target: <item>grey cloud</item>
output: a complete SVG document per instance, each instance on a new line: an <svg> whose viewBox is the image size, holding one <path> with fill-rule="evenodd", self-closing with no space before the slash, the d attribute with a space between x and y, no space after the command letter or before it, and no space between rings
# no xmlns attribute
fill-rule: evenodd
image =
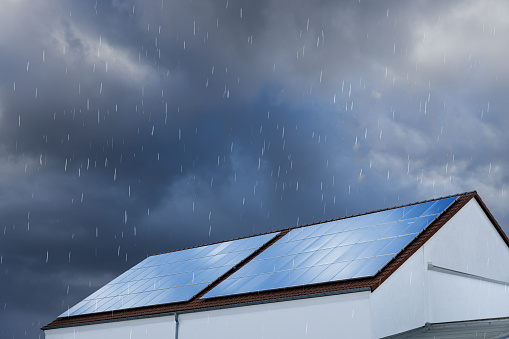
<svg viewBox="0 0 509 339"><path fill-rule="evenodd" d="M473 1L417 2L314 1L284 2L265 1L185 2L165 0L154 5L143 2L57 2L49 6L8 1L0 26L0 107L0 215L0 289L10 292L0 297L0 326L3 336L39 335L39 328L121 272L154 253L359 213L454 193L477 189L506 231L507 158L506 73L503 63L508 53L504 46L506 4L495 1L486 6Z"/></svg>

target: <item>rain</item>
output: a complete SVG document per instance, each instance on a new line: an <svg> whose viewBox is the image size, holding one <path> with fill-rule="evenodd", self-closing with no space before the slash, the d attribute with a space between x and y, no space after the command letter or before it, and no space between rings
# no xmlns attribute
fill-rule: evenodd
<svg viewBox="0 0 509 339"><path fill-rule="evenodd" d="M509 218L507 214L509 121L507 117L509 70L506 65L509 54L509 4L501 0L487 2L467 1L416 2L320 1L176 1L146 2L56 0L50 4L24 1L3 1L0 15L0 195L0 306L0 338L43 337L40 328L130 267L153 254L356 214L476 189L504 230L509 233Z"/></svg>

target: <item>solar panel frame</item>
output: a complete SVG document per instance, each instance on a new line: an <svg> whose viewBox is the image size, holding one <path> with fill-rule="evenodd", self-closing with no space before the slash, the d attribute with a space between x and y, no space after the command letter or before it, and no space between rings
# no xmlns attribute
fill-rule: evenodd
<svg viewBox="0 0 509 339"><path fill-rule="evenodd" d="M119 276L58 317L62 317L109 311L167 303L187 301L212 283L276 236L279 232L274 232L246 238L239 239L151 256L147 258Z"/></svg>

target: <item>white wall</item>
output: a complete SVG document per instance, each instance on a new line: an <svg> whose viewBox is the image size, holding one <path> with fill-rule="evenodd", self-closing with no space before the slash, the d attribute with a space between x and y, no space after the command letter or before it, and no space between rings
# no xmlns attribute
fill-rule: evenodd
<svg viewBox="0 0 509 339"><path fill-rule="evenodd" d="M478 203L473 199L461 210L424 245L424 259L426 266L429 261L435 266L493 279L509 282L509 249L489 220ZM428 270L426 274L427 284L427 314L426 318L428 322L444 322L509 316L509 292L506 286L449 274Z"/></svg>
<svg viewBox="0 0 509 339"><path fill-rule="evenodd" d="M467 320L495 318L509 316L509 286L453 275L432 271L428 271L428 322L434 323Z"/></svg>
<svg viewBox="0 0 509 339"><path fill-rule="evenodd" d="M256 305L227 309L185 314L180 315L179 339L204 338L210 339L219 338L245 339L318 338L324 339L331 338L370 338L370 310L369 299L370 291L290 301Z"/></svg>
<svg viewBox="0 0 509 339"><path fill-rule="evenodd" d="M432 323L490 318L509 316L509 286L428 270L428 264L483 277L509 282L509 249L496 230L476 200L472 199L377 289L371 294L371 322L373 338L379 338L423 326L427 321Z"/></svg>
<svg viewBox="0 0 509 339"><path fill-rule="evenodd" d="M45 338L48 339L164 339L174 338L175 330L175 323L173 317L165 316L163 317L149 318L133 320L98 324L55 329L45 331Z"/></svg>
<svg viewBox="0 0 509 339"><path fill-rule="evenodd" d="M425 255L425 260L433 263L433 265L504 281L509 281L509 249L476 200L473 199L462 209L424 245Z"/></svg>
<svg viewBox="0 0 509 339"><path fill-rule="evenodd" d="M371 312L372 338L379 338L402 332L425 325L424 324L426 315L425 308L425 288L424 288L426 272L423 263L423 249L421 248L415 253L395 272L380 286L371 293Z"/></svg>

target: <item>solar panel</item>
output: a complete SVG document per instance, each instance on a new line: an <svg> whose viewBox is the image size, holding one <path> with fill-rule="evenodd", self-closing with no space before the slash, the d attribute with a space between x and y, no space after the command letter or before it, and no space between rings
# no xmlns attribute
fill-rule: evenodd
<svg viewBox="0 0 509 339"><path fill-rule="evenodd" d="M100 312L176 302L187 301L205 288L266 243L275 237L277 233L273 233L240 239L152 256L147 258L106 285L67 311L60 315L61 317Z"/></svg>
<svg viewBox="0 0 509 339"><path fill-rule="evenodd" d="M333 281L337 281L374 276L407 245L458 198L452 197L443 199L359 216L310 226L293 229L263 252L203 296L205 298L261 291Z"/></svg>

